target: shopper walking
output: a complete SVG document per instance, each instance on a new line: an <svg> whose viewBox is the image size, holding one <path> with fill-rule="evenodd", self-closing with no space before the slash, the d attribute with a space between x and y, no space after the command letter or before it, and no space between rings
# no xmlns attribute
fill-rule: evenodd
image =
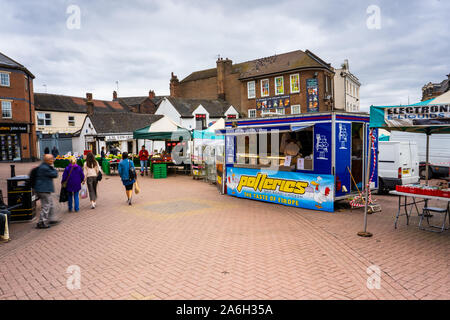
<svg viewBox="0 0 450 320"><path fill-rule="evenodd" d="M52 154L55 159L59 154L59 152L57 148L56 147L55 145L52 149Z"/></svg>
<svg viewBox="0 0 450 320"><path fill-rule="evenodd" d="M105 151L105 147L103 146L101 149L101 157L100 166L103 166L103 163L105 159L106 155Z"/></svg>
<svg viewBox="0 0 450 320"><path fill-rule="evenodd" d="M145 168L145 173L148 177L148 166L149 154L147 150L145 149L145 145L143 145L139 153L140 165L141 165L140 168L141 176L145 175L144 174L144 170Z"/></svg>
<svg viewBox="0 0 450 320"><path fill-rule="evenodd" d="M53 167L54 159L53 155L49 154L46 154L42 163L36 170L36 174L35 179L33 187L37 194L41 202L41 211L39 221L37 224L37 228L44 229L50 227L50 224L56 224L58 221L55 219L53 203L51 195L54 191L53 179L57 178L58 174L57 170Z"/></svg>
<svg viewBox="0 0 450 320"><path fill-rule="evenodd" d="M66 185L68 196L68 209L70 213L74 209L77 213L79 210L79 192L81 189L81 185L84 180L85 176L82 168L77 164L77 160L75 157L71 157L69 166L65 168L62 178L62 184Z"/></svg>
<svg viewBox="0 0 450 320"><path fill-rule="evenodd" d="M123 151L122 155L122 159L119 164L118 167L119 174L121 178L122 182L125 187L127 197L127 201L130 206L132 204L132 200L133 184L134 184L136 180L136 176L135 169L133 162L129 159L128 158L128 153Z"/></svg>
<svg viewBox="0 0 450 320"><path fill-rule="evenodd" d="M94 156L92 152L89 152L86 157L86 161L83 166L84 176L84 183L87 183L88 190L91 203L91 209L95 209L97 197L97 186L98 182L97 178L99 173L101 170L99 165Z"/></svg>

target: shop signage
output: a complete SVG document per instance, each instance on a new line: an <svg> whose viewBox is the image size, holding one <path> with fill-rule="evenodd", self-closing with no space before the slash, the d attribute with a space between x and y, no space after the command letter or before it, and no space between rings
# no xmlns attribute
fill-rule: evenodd
<svg viewBox="0 0 450 320"><path fill-rule="evenodd" d="M258 111L259 110L266 110L280 108L286 108L290 107L290 96L288 95L282 95L284 96L270 97L260 99L256 99L256 103Z"/></svg>
<svg viewBox="0 0 450 320"><path fill-rule="evenodd" d="M105 141L124 141L133 140L133 135L113 135L109 136L105 136Z"/></svg>
<svg viewBox="0 0 450 320"><path fill-rule="evenodd" d="M319 103L318 86L318 82L317 78L306 79L307 100L307 112L319 112Z"/></svg>
<svg viewBox="0 0 450 320"><path fill-rule="evenodd" d="M0 123L0 133L3 134L15 134L28 133L28 125L26 124L2 123Z"/></svg>
<svg viewBox="0 0 450 320"><path fill-rule="evenodd" d="M282 204L284 205L331 212L334 212L334 177L331 175L322 175L301 173L297 172L277 171L230 167L227 167L227 193L233 196L250 199Z"/></svg>
<svg viewBox="0 0 450 320"><path fill-rule="evenodd" d="M385 122L388 127L418 126L441 125L450 125L450 104L436 104L438 105L414 106L407 106L401 107L401 106L385 108Z"/></svg>

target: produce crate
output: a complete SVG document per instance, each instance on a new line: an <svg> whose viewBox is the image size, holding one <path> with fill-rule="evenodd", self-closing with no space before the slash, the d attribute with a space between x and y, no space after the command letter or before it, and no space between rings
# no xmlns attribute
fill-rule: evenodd
<svg viewBox="0 0 450 320"><path fill-rule="evenodd" d="M105 160L104 162L103 160L102 166L102 170L104 174L109 175L110 175L110 167L109 162Z"/></svg>

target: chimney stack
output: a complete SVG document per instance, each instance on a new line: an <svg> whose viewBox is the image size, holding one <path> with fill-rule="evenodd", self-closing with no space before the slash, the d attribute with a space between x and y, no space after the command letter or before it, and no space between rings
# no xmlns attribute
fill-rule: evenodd
<svg viewBox="0 0 450 320"><path fill-rule="evenodd" d="M155 92L152 90L150 90L149 93L149 98L151 99L155 98Z"/></svg>
<svg viewBox="0 0 450 320"><path fill-rule="evenodd" d="M92 93L86 93L86 97L87 113L88 115L92 115L94 112L94 106L93 97Z"/></svg>
<svg viewBox="0 0 450 320"><path fill-rule="evenodd" d="M177 97L179 94L179 81L176 75L175 76L173 72L171 73L170 86L170 96L175 97Z"/></svg>
<svg viewBox="0 0 450 320"><path fill-rule="evenodd" d="M216 62L217 66L217 91L218 99L226 100L225 99L225 87L226 75L231 73L232 69L232 60L231 60L227 58L224 60L223 58L219 58Z"/></svg>
<svg viewBox="0 0 450 320"><path fill-rule="evenodd" d="M115 91L113 91L113 101L117 100L118 96L117 98L117 92Z"/></svg>

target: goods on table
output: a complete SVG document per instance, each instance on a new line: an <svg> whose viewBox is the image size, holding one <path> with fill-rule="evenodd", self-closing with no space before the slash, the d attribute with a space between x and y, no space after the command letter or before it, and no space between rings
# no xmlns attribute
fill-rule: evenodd
<svg viewBox="0 0 450 320"><path fill-rule="evenodd" d="M428 186L422 185L417 185L411 184L413 185L403 185L405 186L397 185L396 187L396 191L401 192L415 194L425 195L450 198L450 189L440 189L437 187Z"/></svg>

